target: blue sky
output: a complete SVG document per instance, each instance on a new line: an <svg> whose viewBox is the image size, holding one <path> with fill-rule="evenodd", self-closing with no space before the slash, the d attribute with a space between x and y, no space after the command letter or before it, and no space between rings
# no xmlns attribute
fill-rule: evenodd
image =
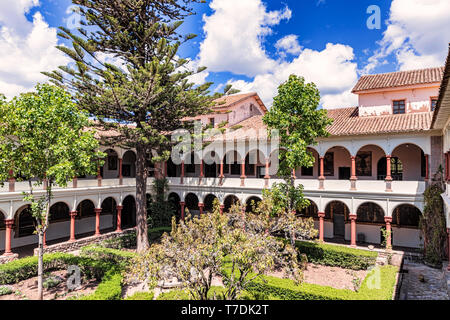
<svg viewBox="0 0 450 320"><path fill-rule="evenodd" d="M450 40L450 0L302 0L210 0L205 4L199 4L194 7L197 14L186 19L181 31L198 34L197 38L181 48L179 54L192 60L191 67L205 65L208 70L192 79L197 83L208 81L214 82L213 90L220 90L229 82L242 91L257 91L269 108L278 85L287 79L290 73L296 73L317 84L321 92L323 106L327 108L344 107L357 104L357 98L350 92L361 74L387 72L443 65ZM74 15L67 10L72 5L70 0L0 0L0 91L9 97L32 88L37 81L44 81L39 71L50 70L68 61L53 48L61 42L56 36L56 27L69 24ZM370 30L365 23L370 16L366 11L371 4L380 7L381 29Z"/></svg>

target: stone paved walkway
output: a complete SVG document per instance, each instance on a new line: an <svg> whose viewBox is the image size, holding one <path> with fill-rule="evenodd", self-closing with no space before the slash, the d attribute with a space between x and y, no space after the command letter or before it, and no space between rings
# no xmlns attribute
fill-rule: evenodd
<svg viewBox="0 0 450 320"><path fill-rule="evenodd" d="M409 270L404 275L399 297L400 300L450 300L450 294L449 290L450 286L450 273L446 271L446 267L441 270L431 268L421 263L405 261L404 263L403 270Z"/></svg>

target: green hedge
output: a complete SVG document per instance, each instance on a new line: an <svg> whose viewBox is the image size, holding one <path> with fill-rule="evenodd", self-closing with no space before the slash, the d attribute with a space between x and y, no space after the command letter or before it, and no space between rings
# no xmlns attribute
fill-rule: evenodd
<svg viewBox="0 0 450 320"><path fill-rule="evenodd" d="M37 276L38 270L38 256L33 256L12 261L8 263L0 265L0 285L8 284L12 284ZM56 270L65 268L70 265L80 265L86 266L92 262L66 253L54 253L52 254L45 254L43 258L44 270Z"/></svg>
<svg viewBox="0 0 450 320"><path fill-rule="evenodd" d="M377 252L370 251L351 248L336 245L322 244L311 242L296 241L296 247L300 254L306 254L309 262L316 264L356 270L366 270L370 267L375 265L378 254Z"/></svg>
<svg viewBox="0 0 450 320"><path fill-rule="evenodd" d="M79 300L120 300L122 292L122 276L120 272L115 268L113 268L107 272L93 294L88 295L80 297Z"/></svg>
<svg viewBox="0 0 450 320"><path fill-rule="evenodd" d="M367 276L364 280L359 291L355 292L347 289L336 289L331 287L305 283L297 285L292 280L284 279L268 276L252 281L246 288L247 291L253 294L253 296L260 300L271 300L275 299L290 300L391 300L394 290L398 268L393 266L375 267Z"/></svg>
<svg viewBox="0 0 450 320"><path fill-rule="evenodd" d="M136 246L136 232L134 231L116 238L103 241L101 244L102 247L117 249L130 248ZM154 228L148 229L148 234L149 242L154 242L158 240L165 232L170 233L171 231L171 227L160 227L158 228Z"/></svg>
<svg viewBox="0 0 450 320"><path fill-rule="evenodd" d="M132 295L124 299L127 300L141 300L139 301L148 300L153 300L154 298L154 292L152 291L148 292L137 292Z"/></svg>
<svg viewBox="0 0 450 320"><path fill-rule="evenodd" d="M91 245L81 248L81 256L84 257L89 258L96 261L101 261L118 265L120 268L124 269L127 264L137 255L135 252L126 251L115 249L102 247L95 245Z"/></svg>

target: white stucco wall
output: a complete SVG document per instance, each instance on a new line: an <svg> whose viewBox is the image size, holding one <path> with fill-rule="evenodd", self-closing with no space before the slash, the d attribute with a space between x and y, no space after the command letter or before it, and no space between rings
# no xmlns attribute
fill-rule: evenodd
<svg viewBox="0 0 450 320"><path fill-rule="evenodd" d="M394 100L406 100L406 113L421 112L426 112L430 111L430 107L431 97L437 97L439 94L439 83L432 87L409 87L402 90L396 90L394 91L386 90L382 92L364 93L359 94L359 107L360 105L359 114L361 116L370 116L392 114L392 106Z"/></svg>

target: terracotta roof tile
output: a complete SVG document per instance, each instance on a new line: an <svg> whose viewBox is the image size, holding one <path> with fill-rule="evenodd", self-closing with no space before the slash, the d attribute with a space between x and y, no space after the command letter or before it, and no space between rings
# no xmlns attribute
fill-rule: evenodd
<svg viewBox="0 0 450 320"><path fill-rule="evenodd" d="M328 110L328 116L334 120L333 124L328 127L328 132L333 136L369 135L374 134L403 133L425 131L430 130L433 112L392 115L370 116L359 117L358 112L358 107L335 109ZM236 130L227 130L227 136L219 139L231 140L254 139L260 139L265 137L267 133L267 129L262 120L263 116L259 115L245 120L235 126Z"/></svg>
<svg viewBox="0 0 450 320"><path fill-rule="evenodd" d="M388 73L362 76L351 92L355 93L368 90L390 88L401 87L403 86L441 82L443 78L444 67L439 67L435 68L431 68L415 70Z"/></svg>

